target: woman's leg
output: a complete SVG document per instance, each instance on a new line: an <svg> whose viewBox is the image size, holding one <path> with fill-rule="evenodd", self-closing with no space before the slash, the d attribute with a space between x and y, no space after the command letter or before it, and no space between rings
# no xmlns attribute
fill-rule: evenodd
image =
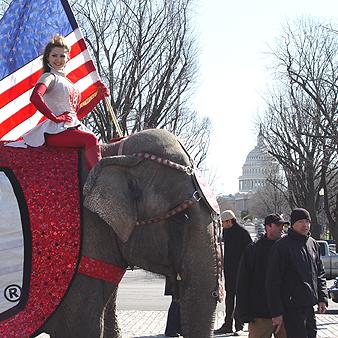
<svg viewBox="0 0 338 338"><path fill-rule="evenodd" d="M86 166L89 171L101 158L100 148L98 142L98 140L94 134L86 132L81 130L75 129L69 129L57 134L45 134L46 144L51 146L72 147L84 147Z"/></svg>

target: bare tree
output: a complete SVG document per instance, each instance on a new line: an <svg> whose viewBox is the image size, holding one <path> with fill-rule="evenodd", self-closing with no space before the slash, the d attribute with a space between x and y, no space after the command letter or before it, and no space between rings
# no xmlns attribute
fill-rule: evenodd
<svg viewBox="0 0 338 338"><path fill-rule="evenodd" d="M279 72L278 90L268 99L269 107L265 114L264 127L264 134L270 152L279 162L283 167L288 184L290 207L301 206L308 208L312 217L312 234L318 239L320 235L320 228L318 222L318 213L320 209L320 200L319 191L326 186L327 190L325 196L329 225L334 237L338 239L337 226L337 186L334 178L337 173L337 150L336 131L334 122L337 118L337 89L335 83L337 79L337 40L335 36L316 22L310 19L297 22L295 26L287 25L279 44L272 52Z"/></svg>
<svg viewBox="0 0 338 338"><path fill-rule="evenodd" d="M182 114L183 118L173 121L173 126L172 124L168 125L168 129L172 131L179 136L186 149L190 154L196 165L201 168L203 163L206 158L207 152L209 146L210 132L210 127L211 123L209 118L207 117L200 118L196 112L190 111L188 108L185 113Z"/></svg>
<svg viewBox="0 0 338 338"><path fill-rule="evenodd" d="M320 203L319 193L326 181L331 186L330 193L337 192L337 187L332 186L332 179L337 171L337 166L334 162L335 154L330 147L323 149L324 145L318 138L311 135L320 133L320 129L317 124L312 121L311 117L298 106L296 111L292 102L292 98L288 97L284 94L279 100L279 102L270 102L270 108L265 117L264 129L264 133L270 154L274 156L282 166L287 180L289 204L291 208L298 206L306 207L310 212L312 217L313 231L313 235L319 238L320 232L317 216L319 211Z"/></svg>
<svg viewBox="0 0 338 338"><path fill-rule="evenodd" d="M98 71L104 81L109 86L111 94L111 104L117 116L123 131L126 135L148 128L164 128L179 135L186 143L187 147L191 149L192 140L200 139L201 149L193 148L195 158L199 164L204 160L209 143L210 121L205 119L199 119L196 114L189 109L189 101L196 72L196 54L195 43L189 23L189 15L192 5L192 0L181 0L173 1L159 0L155 1L147 0L122 0L118 2L89 0L73 1L73 7L95 59ZM105 142L116 135L105 106L101 104L94 113L87 117L86 122Z"/></svg>
<svg viewBox="0 0 338 338"><path fill-rule="evenodd" d="M307 112L312 118L313 122L318 124L318 126L321 130L321 134L313 136L331 139L337 144L338 131L337 127L338 119L337 109L338 99L338 89L337 84L338 76L337 71L338 39L336 32L327 28L326 25L315 19L307 18L298 20L291 25L289 24L285 25L283 34L277 47L273 51L281 79L290 89L295 91L300 90L304 92L306 100L312 101L315 108Z"/></svg>
<svg viewBox="0 0 338 338"><path fill-rule="evenodd" d="M250 214L257 216L255 217L264 218L268 214L273 213L286 214L289 210L289 206L287 196L287 186L285 177L283 176L279 166L273 166L270 171L266 180L266 184L262 187L257 190L251 197L249 201L249 208Z"/></svg>

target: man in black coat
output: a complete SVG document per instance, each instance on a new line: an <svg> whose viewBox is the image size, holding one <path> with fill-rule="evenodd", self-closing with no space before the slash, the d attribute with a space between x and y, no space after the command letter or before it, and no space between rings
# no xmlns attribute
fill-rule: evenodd
<svg viewBox="0 0 338 338"><path fill-rule="evenodd" d="M319 245L310 235L310 226L311 218L309 213L306 209L300 208L292 210L291 217L291 227L288 232L288 235L282 238L273 245L267 271L266 285L268 305L277 333L284 322L288 338L315 338L317 334L316 320L313 306L317 304L319 313L325 313L328 300L324 268L320 256Z"/></svg>
<svg viewBox="0 0 338 338"><path fill-rule="evenodd" d="M236 307L235 312L242 321L249 323L249 337L254 338L266 338L271 337L274 332L274 328L268 306L265 285L266 273L268 260L272 246L283 234L283 227L290 222L284 221L280 214L271 214L266 217L264 222L265 234L255 242L250 244L243 253L239 268L238 275L236 297ZM287 338L284 326L282 326L281 330L273 336L277 338Z"/></svg>
<svg viewBox="0 0 338 338"><path fill-rule="evenodd" d="M221 218L223 229L224 251L224 266L225 288L226 293L225 300L225 311L226 315L224 324L218 329L213 331L215 335L222 334L222 335L229 334L239 336L243 328L244 324L234 313L234 305L236 289L236 284L238 267L241 256L244 250L252 241L249 232L242 226L238 224L234 213L230 210L226 210L221 213ZM235 321L235 331L233 334L233 318Z"/></svg>

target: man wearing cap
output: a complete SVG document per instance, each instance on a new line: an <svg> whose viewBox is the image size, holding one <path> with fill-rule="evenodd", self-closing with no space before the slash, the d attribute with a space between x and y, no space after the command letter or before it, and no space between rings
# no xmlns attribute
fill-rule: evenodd
<svg viewBox="0 0 338 338"><path fill-rule="evenodd" d="M288 338L315 338L317 334L316 320L313 306L317 304L319 313L325 313L328 300L324 268L320 258L319 247L318 243L310 236L310 226L311 218L309 213L306 209L298 208L292 211L290 220L291 226L286 237L282 238L273 245L267 271L266 284L267 296L268 304L274 326L278 333L284 321L284 323Z"/></svg>
<svg viewBox="0 0 338 338"><path fill-rule="evenodd" d="M214 334L231 335L239 336L240 335L244 325L242 321L234 313L234 302L235 298L237 274L239 262L244 249L252 242L249 232L245 228L238 224L234 213L230 210L226 210L221 213L221 218L223 229L224 253L224 266L225 288L226 293L225 300L225 311L226 315L224 324L218 329L214 330ZM235 332L233 332L233 318L235 321Z"/></svg>
<svg viewBox="0 0 338 338"><path fill-rule="evenodd" d="M265 233L257 242L252 243L245 249L239 266L236 296L236 307L235 312L243 322L249 322L249 338L270 338L274 332L274 328L268 306L265 286L266 272L268 260L272 246L282 236L284 226L289 223L282 218L279 214L275 213L267 216L264 221ZM277 338L287 338L286 333L283 325L281 330L273 336Z"/></svg>

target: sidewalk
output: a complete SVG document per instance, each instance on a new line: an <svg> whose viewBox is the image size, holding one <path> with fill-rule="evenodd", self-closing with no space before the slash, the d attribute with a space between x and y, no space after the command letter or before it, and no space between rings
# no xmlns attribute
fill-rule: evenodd
<svg viewBox="0 0 338 338"><path fill-rule="evenodd" d="M164 338L164 333L166 321L167 311L152 311L130 310L118 310L118 318L122 336L124 338ZM338 338L338 313L336 314L317 315L318 334L317 338ZM216 327L220 326L223 323L224 315L223 311L218 311L216 317ZM244 334L239 337L248 337L247 326L245 326ZM38 338L47 338L50 336L46 334L40 334ZM220 335L219 337L225 337Z"/></svg>
<svg viewBox="0 0 338 338"><path fill-rule="evenodd" d="M165 311L154 311L126 310L118 311L118 318L123 338L144 338L165 337L164 334L167 312ZM317 315L318 338L338 338L338 314L333 314ZM218 327L222 325L224 317L224 313L218 310L216 318L216 323L215 327ZM248 337L247 324L244 330L244 334L239 337ZM219 337L224 337L221 334Z"/></svg>

